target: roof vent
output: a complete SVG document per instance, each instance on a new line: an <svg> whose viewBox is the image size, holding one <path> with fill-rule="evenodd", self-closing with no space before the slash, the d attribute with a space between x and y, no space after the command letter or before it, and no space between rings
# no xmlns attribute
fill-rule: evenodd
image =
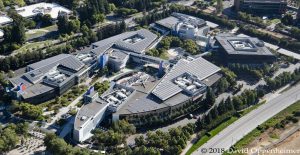
<svg viewBox="0 0 300 155"><path fill-rule="evenodd" d="M79 119L82 121L86 120L88 118L85 116L83 116Z"/></svg>
<svg viewBox="0 0 300 155"><path fill-rule="evenodd" d="M259 47L264 47L264 42L260 40L260 41L255 44Z"/></svg>

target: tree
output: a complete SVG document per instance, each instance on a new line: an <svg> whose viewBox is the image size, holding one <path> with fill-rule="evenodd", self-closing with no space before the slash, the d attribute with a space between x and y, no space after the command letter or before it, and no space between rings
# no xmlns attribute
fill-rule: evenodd
<svg viewBox="0 0 300 155"><path fill-rule="evenodd" d="M232 100L233 105L236 110L241 110L243 105L243 103L241 99L239 98L241 97L234 96Z"/></svg>
<svg viewBox="0 0 300 155"><path fill-rule="evenodd" d="M186 51L187 52L194 55L200 52L199 49L200 51L198 44L197 46L196 42L190 39L186 40L185 39L183 47Z"/></svg>
<svg viewBox="0 0 300 155"><path fill-rule="evenodd" d="M44 14L46 15L42 15L40 18L41 23L42 21L42 27L44 27L52 25L52 19L51 15L47 14ZM35 24L34 25L35 27Z"/></svg>
<svg viewBox="0 0 300 155"><path fill-rule="evenodd" d="M229 111L232 110L234 110L234 107L232 101L230 97L228 97L225 102L225 105Z"/></svg>
<svg viewBox="0 0 300 155"><path fill-rule="evenodd" d="M59 21L57 21L58 31L62 34L64 34L68 32L68 29L69 25L67 24L69 24L67 16L60 15L62 16L58 16L57 20Z"/></svg>
<svg viewBox="0 0 300 155"><path fill-rule="evenodd" d="M3 11L4 7L3 1L1 0L0 1L0 10Z"/></svg>
<svg viewBox="0 0 300 155"><path fill-rule="evenodd" d="M24 18L19 15L14 14L13 17L12 31L11 32L12 38L13 40L12 41L17 43L19 44L23 44L26 40L25 31Z"/></svg>
<svg viewBox="0 0 300 155"><path fill-rule="evenodd" d="M113 131L125 134L125 135L134 134L136 131L135 127L133 126L135 125L130 124L125 120L121 120L119 121L113 122L112 127L111 127Z"/></svg>
<svg viewBox="0 0 300 155"><path fill-rule="evenodd" d="M223 9L223 0L217 0L217 8L216 6L217 14L218 14L222 13Z"/></svg>
<svg viewBox="0 0 300 155"><path fill-rule="evenodd" d="M68 28L68 33L72 32L76 33L80 31L80 21L76 19L74 20L70 20L68 24L69 30Z"/></svg>
<svg viewBox="0 0 300 155"><path fill-rule="evenodd" d="M205 114L204 121L205 119L205 124L208 125L212 122L212 117L211 112L208 112L206 116ZM205 129L207 127L206 125Z"/></svg>
<svg viewBox="0 0 300 155"><path fill-rule="evenodd" d="M35 120L37 119L41 119L42 115L43 111L42 113L42 108L39 106L32 105L28 103L21 103L18 108L19 111L20 109L21 115L22 116L26 118Z"/></svg>
<svg viewBox="0 0 300 155"><path fill-rule="evenodd" d="M208 86L206 93L206 97L205 101L208 107L211 107L215 102L215 95L211 88L209 87Z"/></svg>
<svg viewBox="0 0 300 155"><path fill-rule="evenodd" d="M283 18L281 18L281 22L286 25L292 25L293 23L293 16L290 14L286 14L286 16L285 14Z"/></svg>
<svg viewBox="0 0 300 155"><path fill-rule="evenodd" d="M225 80L227 79L223 77L223 79L222 77L218 83L218 89L219 93L223 93L224 92L229 88L229 84L227 80Z"/></svg>
<svg viewBox="0 0 300 155"><path fill-rule="evenodd" d="M18 136L15 131L14 128L12 128L8 126L9 127L1 128L0 129L0 152L7 152L16 147L16 145L19 140Z"/></svg>
<svg viewBox="0 0 300 155"><path fill-rule="evenodd" d="M77 147L73 147L65 142L64 140L58 137L53 133L47 133L44 139L44 143L46 147L46 149L49 153L59 155L95 155L98 153L95 153L86 149L79 148Z"/></svg>
<svg viewBox="0 0 300 155"><path fill-rule="evenodd" d="M223 99L219 104L218 107L218 113L221 115L226 113L227 112L227 108Z"/></svg>
<svg viewBox="0 0 300 155"><path fill-rule="evenodd" d="M216 106L210 111L213 119L216 119L218 117L219 113L218 108Z"/></svg>
<svg viewBox="0 0 300 155"><path fill-rule="evenodd" d="M135 143L137 146L141 146L146 145L146 140L145 142L144 136L140 136L135 138Z"/></svg>
<svg viewBox="0 0 300 155"><path fill-rule="evenodd" d="M102 23L105 19L105 15L101 13L97 14L94 14L92 17L93 22L92 20L92 22L95 24Z"/></svg>

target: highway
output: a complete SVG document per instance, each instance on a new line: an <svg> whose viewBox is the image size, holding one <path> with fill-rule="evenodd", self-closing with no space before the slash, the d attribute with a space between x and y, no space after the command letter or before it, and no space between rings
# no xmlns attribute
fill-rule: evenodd
<svg viewBox="0 0 300 155"><path fill-rule="evenodd" d="M269 101L238 120L226 128L217 135L211 139L209 141L192 153L192 155L203 155L207 154L212 155L219 155L223 153L209 153L209 148L218 148L227 150L233 145L253 130L259 125L266 121L278 113L294 103L300 99L299 93L300 91L300 84L295 86Z"/></svg>

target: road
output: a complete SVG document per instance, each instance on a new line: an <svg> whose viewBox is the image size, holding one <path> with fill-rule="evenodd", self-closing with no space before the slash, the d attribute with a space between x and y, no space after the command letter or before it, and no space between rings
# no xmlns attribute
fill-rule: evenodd
<svg viewBox="0 0 300 155"><path fill-rule="evenodd" d="M208 148L223 148L227 150L238 141L242 138L249 133L259 125L266 121L281 111L300 99L299 93L300 91L300 85L297 85L284 92L266 103L262 105L257 109L244 116L222 131L217 135L211 139L200 148L193 153L193 155L206 154L201 152L201 149L204 150ZM222 153L212 153L209 155L218 155Z"/></svg>

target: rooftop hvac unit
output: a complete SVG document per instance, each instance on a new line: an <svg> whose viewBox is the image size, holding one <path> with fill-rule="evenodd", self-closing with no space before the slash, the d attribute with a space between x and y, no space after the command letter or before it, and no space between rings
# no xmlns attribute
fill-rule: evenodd
<svg viewBox="0 0 300 155"><path fill-rule="evenodd" d="M60 73L58 72L60 71L54 70L52 71L51 71L47 74L50 76L54 76Z"/></svg>
<svg viewBox="0 0 300 155"><path fill-rule="evenodd" d="M84 62L88 62L92 60L92 57L87 57L82 60Z"/></svg>
<svg viewBox="0 0 300 155"><path fill-rule="evenodd" d="M196 88L196 85L191 85L186 88L186 89L190 91Z"/></svg>
<svg viewBox="0 0 300 155"><path fill-rule="evenodd" d="M118 97L122 98L123 99L127 97L126 95L120 92L117 92Z"/></svg>

